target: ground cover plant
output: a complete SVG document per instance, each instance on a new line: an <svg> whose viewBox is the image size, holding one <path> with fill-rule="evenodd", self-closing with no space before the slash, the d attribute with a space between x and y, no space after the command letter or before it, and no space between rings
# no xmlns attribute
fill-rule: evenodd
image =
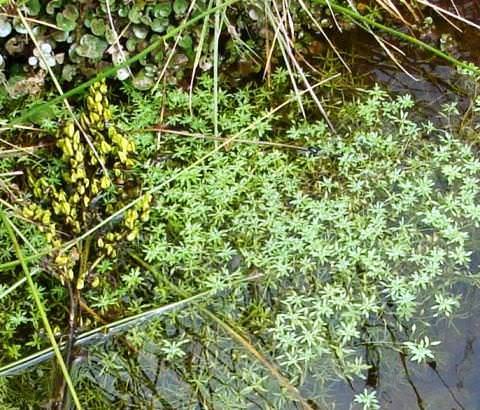
<svg viewBox="0 0 480 410"><path fill-rule="evenodd" d="M461 299L478 284L478 256L476 248L479 220L477 138L480 104L476 94L478 69L393 29L392 33L460 66L459 74L469 95L469 106L463 113L454 100L429 121L409 95L391 95L377 86L351 88L341 96L344 83L337 73L343 58L331 42L339 64L315 71L293 51L291 40L302 31L292 22L301 21L318 28L317 13L325 29L336 24L328 6L338 13L342 25L355 21L366 29L381 28L397 14L388 4L373 3L357 14L341 3L229 2L103 3L95 10L92 3L30 2L9 5L2 20L6 48L20 42L36 44L27 62L31 67L15 79L24 61L8 64L2 109L9 117L2 128L1 183L0 273L0 405L4 408L142 408L330 408L337 399L331 390L332 382L342 380L352 388L349 406L374 410L384 404L376 392L379 361L388 362L394 372L394 355L407 362L435 368L441 357L442 340L433 331L439 323L454 323L455 316L465 310ZM92 78L66 94L78 96L62 106L50 102L67 100L41 88L48 73L60 93L65 85L75 85L103 66L109 53L114 64L133 58L137 63L102 71L98 77L116 75L116 79ZM245 38L247 29L278 26L271 38L253 35L267 53L255 63L254 45ZM223 73L219 62L237 58L253 68L239 81ZM185 80L181 62L208 72ZM69 44L69 63L58 62L57 48L64 42ZM53 36L49 19L40 21L44 8L64 34ZM11 94L15 80L28 88L26 95ZM255 76L264 66L267 81L261 83ZM221 37L226 30L236 41L230 42ZM17 11L13 34L9 18ZM169 52L162 54L154 44L162 44ZM35 89L32 77L43 76ZM187 57L178 57L178 46Z"/></svg>
<svg viewBox="0 0 480 410"><path fill-rule="evenodd" d="M478 224L477 179L480 166L473 147L447 130L412 120L413 101L407 96L392 98L380 89L366 90L358 100L348 103L334 116L338 134L333 134L323 120L314 121L296 120L296 109L286 108L260 122L242 137L242 143L233 143L193 168L187 167L210 152L219 141L207 139L213 123L208 114L213 85L210 77L203 77L190 103L188 92L172 87L166 100L166 120L160 140L145 124L145 97L132 88L126 87L133 113L114 110L125 122L117 127L135 143L138 161L135 174L143 179L146 190L170 179L180 169L188 169L161 190L150 209L151 217L140 238L134 238L128 254L122 254L122 266L108 253L93 269L99 284L82 292L86 305L105 317L130 314L178 300L178 296L212 292L205 305L224 322L233 324L253 338L251 342L270 357L293 384L301 386L321 362L320 382L330 372L346 378L365 377L371 364L365 362L365 339L369 346L403 352L416 362L432 360L437 340L430 340L425 321L430 317L450 317L461 302L455 283L476 282L477 267L471 259L472 243ZM159 342L158 353L189 382L202 375L196 382L205 388L223 370L209 371L210 362L197 351L227 344L195 305L146 330L134 330L126 337L130 344L141 346L145 337ZM273 94L288 88L288 74L280 69L274 76L275 89L246 88L237 93L219 93L221 135L232 135L262 117ZM271 376L241 350L233 360L243 371L227 373L225 387L212 390L204 399L216 406L246 406L273 382ZM3 311L2 339L5 344L4 363L36 348L48 346L37 321L30 315L27 296L24 306L18 306L18 292L29 292L25 287L6 296L3 301L21 311ZM93 386L88 362L78 365L81 378L79 398L91 403ZM37 327L32 340L12 351L19 327ZM60 281L44 278L56 293L41 292L46 301L64 292ZM280 392L270 399L280 409L291 397ZM50 319L55 321L57 305L46 303ZM187 372L183 359L199 356ZM114 361L112 370L104 361L102 372L114 371L118 364ZM147 104L159 104L164 95L159 94ZM97 393L95 407L108 398ZM90 325L100 325L97 317L89 317ZM8 393L3 396L6 405L12 397ZM444 115L455 116L452 106ZM173 131L181 130L188 132L181 137ZM134 400L123 391L124 400ZM281 140L287 147L273 145ZM356 401L366 400L367 392ZM272 145L258 145L259 140Z"/></svg>

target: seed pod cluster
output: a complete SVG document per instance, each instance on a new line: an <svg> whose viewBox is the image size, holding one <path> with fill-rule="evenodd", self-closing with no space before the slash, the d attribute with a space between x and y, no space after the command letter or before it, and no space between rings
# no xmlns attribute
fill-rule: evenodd
<svg viewBox="0 0 480 410"><path fill-rule="evenodd" d="M35 177L29 172L27 181L37 202L26 205L23 210L24 216L39 223L46 236L49 243L56 248L61 246L62 241L57 231L57 225L62 232L75 237L122 207L132 199L126 193L125 185L136 183L128 178L128 171L136 163L132 157L135 151L135 145L120 133L112 123L112 113L107 96L108 89L104 81L94 83L89 90L84 111L80 114L79 127L72 121L68 121L59 131L56 142L59 155L64 166L61 183L52 187L44 176ZM152 196L145 193L137 203L125 212L121 223L109 225L107 231L97 232L96 251L90 253L97 257L103 254L110 257L115 257L119 242L125 240L132 241L139 236L141 223L148 220ZM77 288L83 288L85 280L85 273L75 275L75 271L78 266L77 249L73 248L68 254L59 253L53 258L62 280L72 281L76 280Z"/></svg>

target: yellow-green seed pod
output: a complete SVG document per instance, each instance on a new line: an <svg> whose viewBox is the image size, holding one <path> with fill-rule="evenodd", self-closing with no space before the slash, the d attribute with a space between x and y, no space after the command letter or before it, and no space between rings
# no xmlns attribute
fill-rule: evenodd
<svg viewBox="0 0 480 410"><path fill-rule="evenodd" d="M92 124L97 125L100 121L100 117L97 113L93 112L91 112L89 116L91 123Z"/></svg>
<svg viewBox="0 0 480 410"><path fill-rule="evenodd" d="M100 144L100 151L103 153L108 154L111 150L112 149L110 145L104 140L102 140Z"/></svg>
<svg viewBox="0 0 480 410"><path fill-rule="evenodd" d="M48 225L51 221L51 216L49 211L45 211L43 215L41 220L43 224Z"/></svg>
<svg viewBox="0 0 480 410"><path fill-rule="evenodd" d="M103 111L103 105L102 107L101 103L97 103L95 106L95 108L96 112L100 115L102 115Z"/></svg>
<svg viewBox="0 0 480 410"><path fill-rule="evenodd" d="M80 144L80 133L77 129L73 135L72 139L73 145L77 148L75 149L80 149L82 148Z"/></svg>
<svg viewBox="0 0 480 410"><path fill-rule="evenodd" d="M63 266L67 264L68 262L68 257L65 255L58 255L55 259L55 263L60 266Z"/></svg>
<svg viewBox="0 0 480 410"><path fill-rule="evenodd" d="M141 216L141 221L143 222L147 222L149 220L150 216L150 212L148 211L144 211Z"/></svg>
<svg viewBox="0 0 480 410"><path fill-rule="evenodd" d="M75 159L78 163L83 162L84 156L83 157L83 152L81 150L77 150L79 151L76 151L75 155Z"/></svg>
<svg viewBox="0 0 480 410"><path fill-rule="evenodd" d="M34 214L33 210L28 207L24 207L26 208L23 208L22 213L24 217L29 219L33 218Z"/></svg>
<svg viewBox="0 0 480 410"><path fill-rule="evenodd" d="M107 175L103 175L100 181L100 184L102 189L106 189L110 187L111 184L110 179Z"/></svg>
<svg viewBox="0 0 480 410"><path fill-rule="evenodd" d="M126 163L127 161L127 153L124 151L119 151L118 154L118 156L120 160L122 163Z"/></svg>
<svg viewBox="0 0 480 410"><path fill-rule="evenodd" d="M66 199L66 195L65 191L62 190L57 192L57 198L61 203L61 201L65 201Z"/></svg>
<svg viewBox="0 0 480 410"><path fill-rule="evenodd" d="M94 179L91 186L91 191L93 195L97 195L99 191L98 180Z"/></svg>
<svg viewBox="0 0 480 410"><path fill-rule="evenodd" d="M112 114L110 109L106 108L105 107L108 105L105 105L103 114L104 121L110 121L112 118Z"/></svg>
<svg viewBox="0 0 480 410"><path fill-rule="evenodd" d="M84 278L79 278L77 282L76 288L78 289L76 290L82 290L84 287Z"/></svg>
<svg viewBox="0 0 480 410"><path fill-rule="evenodd" d="M103 240L103 238L98 238L97 243L97 244L99 248L103 248L105 244Z"/></svg>
<svg viewBox="0 0 480 410"><path fill-rule="evenodd" d="M55 214L58 215L61 213L61 209L60 205L57 201L53 201L52 203L53 209Z"/></svg>
<svg viewBox="0 0 480 410"><path fill-rule="evenodd" d="M106 95L108 90L106 84L104 83L102 83L99 88L100 92L105 95Z"/></svg>
<svg viewBox="0 0 480 410"><path fill-rule="evenodd" d="M74 123L72 122L68 122L64 128L64 133L67 137L72 138L75 131Z"/></svg>
<svg viewBox="0 0 480 410"><path fill-rule="evenodd" d="M87 127L90 126L91 122L86 113L82 113L80 116L80 120L82 124L85 128L89 128Z"/></svg>
<svg viewBox="0 0 480 410"><path fill-rule="evenodd" d="M91 97L93 96L87 96L87 106L89 110L93 110L93 109L95 106L95 102L94 98Z"/></svg>
<svg viewBox="0 0 480 410"><path fill-rule="evenodd" d="M94 96L95 97L95 101L96 103L100 103L102 102L103 96L101 92L96 92Z"/></svg>
<svg viewBox="0 0 480 410"><path fill-rule="evenodd" d="M98 276L96 276L93 280L91 284L92 288L95 288L99 286L100 282L100 280Z"/></svg>
<svg viewBox="0 0 480 410"><path fill-rule="evenodd" d="M126 238L128 241L132 241L137 237L139 233L138 228L135 228L133 231L128 234Z"/></svg>
<svg viewBox="0 0 480 410"><path fill-rule="evenodd" d="M86 179L86 173L85 168L81 167L79 167L77 172L79 180L80 179Z"/></svg>
<svg viewBox="0 0 480 410"><path fill-rule="evenodd" d="M63 153L69 157L73 156L74 154L72 143L73 142L69 139L65 139L64 141L63 148Z"/></svg>
<svg viewBox="0 0 480 410"><path fill-rule="evenodd" d="M61 203L61 210L65 215L69 215L71 210L70 204L67 202L65 201Z"/></svg>

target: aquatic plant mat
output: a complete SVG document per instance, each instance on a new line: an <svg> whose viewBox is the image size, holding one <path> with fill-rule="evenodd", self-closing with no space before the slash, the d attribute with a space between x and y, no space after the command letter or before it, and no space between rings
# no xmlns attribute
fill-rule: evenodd
<svg viewBox="0 0 480 410"><path fill-rule="evenodd" d="M340 1L246 1L78 2L30 1L1 5L0 24L0 109L4 118L0 126L0 408L121 409L469 409L477 407L479 300L480 159L478 149L480 119L479 70L472 62L478 55L465 53L459 32L474 45L478 27L474 6L437 2L403 2L400 8L388 0L353 4ZM350 50L345 44L347 37L357 37Z"/></svg>
<svg viewBox="0 0 480 410"><path fill-rule="evenodd" d="M375 396L379 367L386 373L441 365L442 341L437 332L466 308L461 302L471 293L478 280L478 258L475 245L480 220L479 187L480 160L468 136L478 123L479 104L473 104L470 117L461 119L454 103L443 107L444 128L419 119L413 99L407 95L392 97L379 88L357 90L357 97L329 110L335 132L317 115L314 100L302 97L307 118L299 116L295 96L273 107L290 87L287 71L277 69L269 86L245 87L238 91L218 90L218 137L214 137L211 110L213 79L202 76L192 96L175 86L147 96L126 85L122 89L130 104L108 107L109 124L92 126L99 104L110 93L104 84L91 89L82 112L76 113L92 136L100 159L111 171L111 184L101 178L101 165L92 151L78 158L78 148L70 152L67 139L79 134L72 122L50 135L35 135L44 146L1 162L18 199L6 207L3 228L3 243L2 327L1 399L4 406L28 406L38 403L38 391L47 396L51 387L62 383L39 318L47 315L53 334L61 335L70 314L69 299L79 292L74 338L59 339L59 348L67 355L74 393L85 408L104 408L113 402L128 406L180 408L198 405L233 408L278 408L326 406L335 399L334 379L351 384L350 399L364 407L381 399ZM23 259L30 286L25 286L22 271L11 266L16 254ZM44 306L38 312L30 295L33 288ZM15 255L9 241L21 237L21 247ZM13 391L36 385L30 394L16 395ZM160 106L165 111L163 124L155 125ZM75 199L81 190L93 199ZM89 237L77 235L90 226ZM331 78L315 89L319 94ZM24 139L38 132L26 130ZM83 168L91 182L84 182ZM58 250L44 252L52 244ZM130 163L128 151L136 152Z"/></svg>

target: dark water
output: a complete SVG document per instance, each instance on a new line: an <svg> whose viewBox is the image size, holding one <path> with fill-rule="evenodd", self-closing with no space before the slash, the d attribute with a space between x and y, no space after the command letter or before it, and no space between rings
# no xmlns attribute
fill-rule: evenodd
<svg viewBox="0 0 480 410"><path fill-rule="evenodd" d="M437 361L423 365L415 364L398 354L386 352L376 370L374 385L368 384L369 380L353 382L353 386L343 382L336 382L331 385L332 409L350 409L353 396L367 387L375 389L382 409L397 410L464 410L480 409L480 293L477 287L467 285L462 289L464 296L462 303L463 313L450 322L430 322L432 339L443 341L435 349ZM471 84L453 68L445 62L414 49L405 50L408 57L401 60L407 74L385 56L376 42L361 32L353 32L350 37L340 39L345 47L350 49L356 63L352 66L354 75L361 76L369 82L378 84L394 93L401 94L412 94L421 109L420 117L428 118L440 126L442 120L438 113L443 104L457 101L461 112L467 109L473 90ZM463 32L455 30L439 17L432 14L435 22L434 29L425 35L425 41L438 47L442 34L448 33L453 40L448 51L460 60L480 64L480 31L460 24ZM480 1L472 0L454 1L461 14L480 24ZM431 2L454 12L451 0L438 0Z"/></svg>
<svg viewBox="0 0 480 410"><path fill-rule="evenodd" d="M435 348L436 358L434 362L418 365L397 354L383 350L382 360L378 364L375 386L367 386L369 380L353 383L353 388L345 383L339 382L332 384L332 398L336 402L331 408L348 410L355 393L361 392L366 387L375 388L382 409L399 410L428 410L432 409L443 410L467 410L480 409L480 297L478 288L469 286L464 289L463 312L451 321L430 322L431 340L442 340L441 344Z"/></svg>

